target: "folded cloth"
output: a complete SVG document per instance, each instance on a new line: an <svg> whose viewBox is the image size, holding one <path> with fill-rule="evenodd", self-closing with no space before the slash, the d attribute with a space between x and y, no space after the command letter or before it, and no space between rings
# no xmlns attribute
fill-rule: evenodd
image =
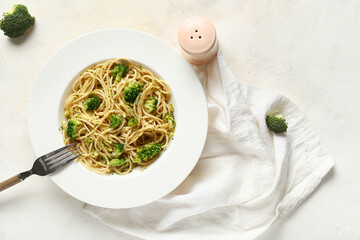
<svg viewBox="0 0 360 240"><path fill-rule="evenodd" d="M118 230L143 239L197 239L215 240L222 239L254 239L275 222L285 216L296 207L317 187L321 180L332 167L334 163L326 148L304 114L297 106L284 96L264 89L245 85L238 82L226 63L220 50L217 58L207 65L193 66L203 85L207 97L209 116L209 127L207 139L201 158L191 173L182 184L166 196L152 203L136 208L117 210L101 208L85 204L84 209L104 223ZM265 119L268 113L282 112L288 123L288 131L284 134L275 134L268 130Z"/></svg>

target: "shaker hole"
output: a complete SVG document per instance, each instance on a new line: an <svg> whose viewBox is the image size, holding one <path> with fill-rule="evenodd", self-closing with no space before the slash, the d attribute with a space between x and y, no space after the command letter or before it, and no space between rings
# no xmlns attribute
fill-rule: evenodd
<svg viewBox="0 0 360 240"><path fill-rule="evenodd" d="M195 30L195 32L198 32L198 30Z"/></svg>
<svg viewBox="0 0 360 240"><path fill-rule="evenodd" d="M193 39L193 36L189 37L192 39Z"/></svg>
<svg viewBox="0 0 360 240"><path fill-rule="evenodd" d="M201 39L203 37L199 36L198 38Z"/></svg>

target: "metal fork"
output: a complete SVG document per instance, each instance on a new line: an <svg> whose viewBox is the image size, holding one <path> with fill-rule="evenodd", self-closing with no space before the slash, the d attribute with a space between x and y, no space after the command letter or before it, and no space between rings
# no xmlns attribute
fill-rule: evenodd
<svg viewBox="0 0 360 240"><path fill-rule="evenodd" d="M66 165L74 160L82 154L75 155L80 151L75 147L73 146L77 143L73 143L68 145L51 152L40 157L35 161L31 170L23 172L19 174L0 183L0 192L24 180L30 176L34 174L41 176L45 176L49 174L53 173ZM78 151L71 152L75 150Z"/></svg>

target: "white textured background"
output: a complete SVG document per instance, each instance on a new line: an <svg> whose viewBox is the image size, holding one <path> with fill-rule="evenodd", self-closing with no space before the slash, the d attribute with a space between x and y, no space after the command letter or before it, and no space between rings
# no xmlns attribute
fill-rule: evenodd
<svg viewBox="0 0 360 240"><path fill-rule="evenodd" d="M209 0L147 1L55 0L51 1L30 0L22 1L37 20L31 34L12 42L6 36L0 36L0 181L30 167L34 159L27 130L27 104L30 91L38 73L50 56L68 41L80 35L96 29L119 27L133 28L156 35L178 49L176 31L179 24L188 17L195 15L205 16L215 24L223 53L230 67L241 82L271 89L283 93L300 106L307 114L335 159L335 167L318 190L289 217L277 224L257 240L297 240L323 240L336 239L349 240L360 239L360 100L360 2L356 0L254 0L232 1ZM82 210L82 203L65 194L48 179L35 176L12 188L0 193L0 240L35 239L135 239L121 234L101 224ZM14 1L0 0L0 12L10 10Z"/></svg>

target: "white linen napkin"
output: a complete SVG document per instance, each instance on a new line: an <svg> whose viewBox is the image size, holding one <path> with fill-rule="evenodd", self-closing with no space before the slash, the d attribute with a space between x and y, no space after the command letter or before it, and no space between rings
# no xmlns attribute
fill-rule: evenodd
<svg viewBox="0 0 360 240"><path fill-rule="evenodd" d="M296 207L317 187L321 180L332 167L334 163L326 148L304 114L297 106L284 96L264 89L245 85L238 82L226 63L220 50L217 58L207 65L194 67L203 85L207 96L209 116L209 127L207 140L201 158L191 173L182 184L166 196L152 203L140 207L121 210L106 209L88 205L83 206L86 211L104 223L118 230L143 239L198 239L214 240L223 239L254 239L263 232L276 221L285 216ZM277 111L284 115L288 123L288 133L276 135L268 130L265 120L266 115Z"/></svg>

